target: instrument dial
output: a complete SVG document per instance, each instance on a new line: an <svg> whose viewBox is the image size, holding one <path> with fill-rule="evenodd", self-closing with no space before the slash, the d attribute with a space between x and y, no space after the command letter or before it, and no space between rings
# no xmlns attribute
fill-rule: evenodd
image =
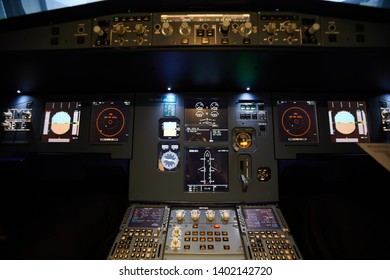
<svg viewBox="0 0 390 280"><path fill-rule="evenodd" d="M161 162L164 168L168 170L171 170L177 167L179 162L179 158L177 154L171 151L170 151L163 153L161 157Z"/></svg>

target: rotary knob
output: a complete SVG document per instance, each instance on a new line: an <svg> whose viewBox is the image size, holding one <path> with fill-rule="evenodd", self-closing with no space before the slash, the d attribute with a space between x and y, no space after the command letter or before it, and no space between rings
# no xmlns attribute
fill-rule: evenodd
<svg viewBox="0 0 390 280"><path fill-rule="evenodd" d="M276 24L277 23L273 22L265 26L265 30L268 34L273 35L275 33L276 29Z"/></svg>
<svg viewBox="0 0 390 280"><path fill-rule="evenodd" d="M4 117L9 118L13 117L12 116L12 112L8 110L7 112L3 112Z"/></svg>
<svg viewBox="0 0 390 280"><path fill-rule="evenodd" d="M180 238L174 237L171 242L171 248L174 249L179 249L181 245L181 241L178 239Z"/></svg>
<svg viewBox="0 0 390 280"><path fill-rule="evenodd" d="M215 211L211 210L207 210L206 213L206 217L209 221L213 221L215 217Z"/></svg>
<svg viewBox="0 0 390 280"><path fill-rule="evenodd" d="M30 116L32 115L30 111L23 111L22 114L24 117L28 119L32 117Z"/></svg>
<svg viewBox="0 0 390 280"><path fill-rule="evenodd" d="M176 213L176 218L178 221L182 221L184 219L185 215L185 214L184 210L177 210Z"/></svg>
<svg viewBox="0 0 390 280"><path fill-rule="evenodd" d="M172 232L172 236L177 236L175 237L181 236L181 232L182 233L180 228L179 226L175 226Z"/></svg>
<svg viewBox="0 0 390 280"><path fill-rule="evenodd" d="M294 34L296 27L297 29L297 24L294 22L289 22L286 26L285 31L289 34L291 35Z"/></svg>
<svg viewBox="0 0 390 280"><path fill-rule="evenodd" d="M135 32L137 35L138 36L142 36L146 31L145 25L144 27L143 25L138 23L138 24L135 25Z"/></svg>
<svg viewBox="0 0 390 280"><path fill-rule="evenodd" d="M320 28L320 24L319 23L315 23L306 31L306 35L309 37L313 36Z"/></svg>
<svg viewBox="0 0 390 280"><path fill-rule="evenodd" d="M189 22L183 22L180 27L179 30L180 34L184 36L188 36L191 32L191 28L188 23Z"/></svg>
<svg viewBox="0 0 390 280"><path fill-rule="evenodd" d="M119 23L115 25L114 24L114 29L115 33L119 36L123 36L126 32L126 27L122 24L124 23Z"/></svg>
<svg viewBox="0 0 390 280"><path fill-rule="evenodd" d="M192 210L191 213L191 217L193 221L195 221L199 220L200 215L200 211L198 210Z"/></svg>
<svg viewBox="0 0 390 280"><path fill-rule="evenodd" d="M230 27L230 21L228 20L224 20L220 28L220 31L222 35L227 35L229 33Z"/></svg>
<svg viewBox="0 0 390 280"><path fill-rule="evenodd" d="M2 127L10 129L12 128L12 123L8 121L6 121L1 124L2 126Z"/></svg>
<svg viewBox="0 0 390 280"><path fill-rule="evenodd" d="M228 221L230 218L230 211L228 210L225 210L221 211L221 216L224 221Z"/></svg>
<svg viewBox="0 0 390 280"><path fill-rule="evenodd" d="M252 23L249 21L245 22L245 23L240 25L240 34L245 37L246 36L250 35L252 32Z"/></svg>
<svg viewBox="0 0 390 280"><path fill-rule="evenodd" d="M99 25L95 25L93 28L93 30L98 36L102 38L106 37L107 34L106 33Z"/></svg>
<svg viewBox="0 0 390 280"><path fill-rule="evenodd" d="M165 22L162 24L162 28L161 31L163 35L168 36L172 35L173 31L173 27L167 22Z"/></svg>

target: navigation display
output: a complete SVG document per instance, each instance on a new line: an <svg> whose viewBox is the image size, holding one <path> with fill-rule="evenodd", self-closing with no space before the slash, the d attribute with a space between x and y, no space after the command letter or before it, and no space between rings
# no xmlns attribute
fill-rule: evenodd
<svg viewBox="0 0 390 280"><path fill-rule="evenodd" d="M95 144L100 143L124 143L128 142L129 136L129 123L130 101L96 101L92 103L91 125L90 134L90 142Z"/></svg>
<svg viewBox="0 0 390 280"><path fill-rule="evenodd" d="M185 192L225 192L229 191L228 178L228 147L220 148L210 148L199 147L195 148L186 148L185 181Z"/></svg>
<svg viewBox="0 0 390 280"><path fill-rule="evenodd" d="M192 142L205 142L228 141L228 129L227 106L227 100L220 98L194 98L185 100L185 140Z"/></svg>
<svg viewBox="0 0 390 280"><path fill-rule="evenodd" d="M272 209L270 208L244 208L243 211L244 216L247 228L250 230L268 230L279 229L280 227L275 215Z"/></svg>
<svg viewBox="0 0 390 280"><path fill-rule="evenodd" d="M331 138L331 141L335 143L362 142L370 142L368 119L367 118L366 103L363 101L328 101L328 112L329 126Z"/></svg>
<svg viewBox="0 0 390 280"><path fill-rule="evenodd" d="M67 143L74 142L78 141L79 136L80 118L81 110L80 112L81 102L47 102L45 105L44 120L42 136L42 142L61 143Z"/></svg>
<svg viewBox="0 0 390 280"><path fill-rule="evenodd" d="M149 207L151 208L143 207L136 207L134 210L133 214L128 226L131 227L141 227L146 228L155 227L159 227L161 226L164 214L165 208L161 207Z"/></svg>
<svg viewBox="0 0 390 280"><path fill-rule="evenodd" d="M278 101L277 104L278 108L279 130L279 138L281 142L308 142L315 143L319 142L317 120L316 105L316 101Z"/></svg>

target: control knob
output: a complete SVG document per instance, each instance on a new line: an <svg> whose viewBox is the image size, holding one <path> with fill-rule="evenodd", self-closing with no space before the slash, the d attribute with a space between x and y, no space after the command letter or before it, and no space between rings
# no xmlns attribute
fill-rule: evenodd
<svg viewBox="0 0 390 280"><path fill-rule="evenodd" d="M175 226L172 232L172 236L177 236L175 237L180 236L181 236L181 232L182 233L180 228L179 226Z"/></svg>
<svg viewBox="0 0 390 280"><path fill-rule="evenodd" d="M182 23L179 29L180 34L184 36L188 36L191 32L191 28L188 23L189 22L182 22Z"/></svg>
<svg viewBox="0 0 390 280"><path fill-rule="evenodd" d="M114 30L118 36L123 36L126 32L126 27L122 24L124 23L119 23L115 25L114 26Z"/></svg>
<svg viewBox="0 0 390 280"><path fill-rule="evenodd" d="M224 221L228 221L230 218L230 211L228 210L225 210L221 211L221 216Z"/></svg>
<svg viewBox="0 0 390 280"><path fill-rule="evenodd" d="M181 243L179 239L180 238L174 237L171 242L171 247L172 249L176 249L180 248L181 244Z"/></svg>
<svg viewBox="0 0 390 280"><path fill-rule="evenodd" d="M227 35L229 33L230 25L230 21L225 19L222 24L220 28L220 31L222 35Z"/></svg>
<svg viewBox="0 0 390 280"><path fill-rule="evenodd" d="M192 210L191 213L191 217L193 221L195 221L199 220L200 215L200 211L198 210Z"/></svg>
<svg viewBox="0 0 390 280"><path fill-rule="evenodd" d="M135 25L135 31L137 35L138 36L142 36L146 31L145 25L144 27L143 25L138 23L138 24Z"/></svg>
<svg viewBox="0 0 390 280"><path fill-rule="evenodd" d="M294 34L296 27L297 29L297 24L294 22L289 22L286 27L285 30L287 33L291 35Z"/></svg>
<svg viewBox="0 0 390 280"><path fill-rule="evenodd" d="M30 116L32 115L30 111L23 111L22 114L24 117L28 119L32 117Z"/></svg>
<svg viewBox="0 0 390 280"><path fill-rule="evenodd" d="M1 124L2 126L2 127L10 129L11 127L12 129L12 123L8 121L6 121Z"/></svg>
<svg viewBox="0 0 390 280"><path fill-rule="evenodd" d="M319 23L315 23L306 31L306 35L309 37L313 36L320 28L320 24Z"/></svg>
<svg viewBox="0 0 390 280"><path fill-rule="evenodd" d="M213 221L215 217L215 211L211 210L207 210L206 213L206 217L209 221Z"/></svg>
<svg viewBox="0 0 390 280"><path fill-rule="evenodd" d="M252 32L252 23L249 21L245 22L245 23L240 25L240 34L245 37L246 36L250 35Z"/></svg>
<svg viewBox="0 0 390 280"><path fill-rule="evenodd" d="M182 221L184 219L185 215L185 214L184 210L177 210L176 213L176 218L178 221Z"/></svg>
<svg viewBox="0 0 390 280"><path fill-rule="evenodd" d="M106 37L107 34L106 33L99 25L95 25L93 29L93 30L98 36L102 38Z"/></svg>
<svg viewBox="0 0 390 280"><path fill-rule="evenodd" d="M173 27L167 22L164 22L162 25L162 29L161 31L163 35L168 36L172 35L173 31Z"/></svg>
<svg viewBox="0 0 390 280"><path fill-rule="evenodd" d="M268 34L273 35L275 33L276 29L276 24L274 21L273 23L269 23L266 27L265 25L265 30Z"/></svg>
<svg viewBox="0 0 390 280"><path fill-rule="evenodd" d="M4 117L9 118L13 117L12 116L12 112L8 110L7 112L3 112Z"/></svg>

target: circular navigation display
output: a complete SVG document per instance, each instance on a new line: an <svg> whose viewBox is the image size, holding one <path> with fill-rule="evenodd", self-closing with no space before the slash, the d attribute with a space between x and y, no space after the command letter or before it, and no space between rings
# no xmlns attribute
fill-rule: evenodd
<svg viewBox="0 0 390 280"><path fill-rule="evenodd" d="M282 122L282 126L286 133L294 137L300 137L306 134L309 130L311 126L311 120L309 114L303 109L299 107L290 107L283 112L281 122Z"/></svg>
<svg viewBox="0 0 390 280"><path fill-rule="evenodd" d="M279 129L279 138L281 142L307 142L318 143L319 139L318 134L316 106L316 102L308 100L300 101L290 100L292 101L281 100L277 102L278 109Z"/></svg>
<svg viewBox="0 0 390 280"><path fill-rule="evenodd" d="M122 112L117 108L110 107L101 111L97 117L96 122L96 127L97 129L100 133L101 134L106 137L113 137L120 133L123 129L125 124L125 118Z"/></svg>

